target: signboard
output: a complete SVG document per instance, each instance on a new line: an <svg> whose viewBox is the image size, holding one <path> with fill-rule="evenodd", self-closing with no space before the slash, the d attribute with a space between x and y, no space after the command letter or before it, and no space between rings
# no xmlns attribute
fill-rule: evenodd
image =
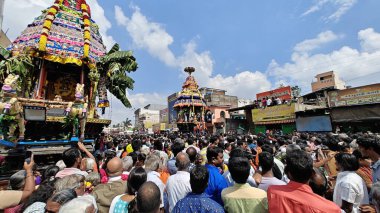
<svg viewBox="0 0 380 213"><path fill-rule="evenodd" d="M302 132L331 132L332 130L332 126L330 116L326 115L328 116L321 116L303 117L299 117L296 119L296 123L297 131Z"/></svg>
<svg viewBox="0 0 380 213"><path fill-rule="evenodd" d="M65 117L64 112L65 114L65 109L57 108L51 108L47 110L47 113L46 111L47 116L58 117Z"/></svg>
<svg viewBox="0 0 380 213"><path fill-rule="evenodd" d="M264 98L270 98L274 97L274 98L278 97L282 100L291 100L292 96L290 95L292 94L291 87L289 86L285 87L281 87L273 90L260 93L256 94L256 98L257 100L261 100Z"/></svg>
<svg viewBox="0 0 380 213"><path fill-rule="evenodd" d="M330 106L331 107L347 106L354 105L360 105L376 103L380 103L380 84L372 84L374 85L370 85L359 87L342 90L332 91L331 90L328 94L328 98Z"/></svg>
<svg viewBox="0 0 380 213"><path fill-rule="evenodd" d="M24 106L24 110L25 120L32 121L45 121L46 119L46 107L34 106Z"/></svg>
<svg viewBox="0 0 380 213"><path fill-rule="evenodd" d="M253 122L277 121L278 121L290 119L294 119L295 117L295 104L293 103L290 105L286 104L263 108L255 109L252 110L252 118Z"/></svg>

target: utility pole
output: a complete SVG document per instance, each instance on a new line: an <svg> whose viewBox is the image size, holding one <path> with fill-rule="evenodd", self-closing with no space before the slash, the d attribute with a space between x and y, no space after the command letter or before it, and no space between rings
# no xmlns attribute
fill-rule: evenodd
<svg viewBox="0 0 380 213"><path fill-rule="evenodd" d="M4 1L6 0L0 0L0 30L2 30L3 17L4 5Z"/></svg>

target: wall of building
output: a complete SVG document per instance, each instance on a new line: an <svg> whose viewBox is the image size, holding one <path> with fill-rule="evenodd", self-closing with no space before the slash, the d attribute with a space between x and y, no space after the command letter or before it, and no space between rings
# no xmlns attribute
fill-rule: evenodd
<svg viewBox="0 0 380 213"><path fill-rule="evenodd" d="M330 88L341 89L345 89L345 82L340 79L337 73L330 71L331 72L327 72L319 74L316 76L315 77L316 79L314 80L316 81L311 84L313 93L314 92L325 88Z"/></svg>

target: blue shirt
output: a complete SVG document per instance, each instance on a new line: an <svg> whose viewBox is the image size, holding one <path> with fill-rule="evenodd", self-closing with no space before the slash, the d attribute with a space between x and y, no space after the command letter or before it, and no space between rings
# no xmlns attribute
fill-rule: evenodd
<svg viewBox="0 0 380 213"><path fill-rule="evenodd" d="M221 205L223 205L223 200L222 202L221 194L222 190L228 187L228 184L225 178L219 173L219 169L213 165L207 164L204 166L208 169L209 173L209 177L208 186L205 191L208 195L210 195L213 200L217 202Z"/></svg>
<svg viewBox="0 0 380 213"><path fill-rule="evenodd" d="M172 175L173 175L177 173L177 169L176 164L175 166L176 161L175 157L174 157L170 159L167 163L168 170L171 176Z"/></svg>
<svg viewBox="0 0 380 213"><path fill-rule="evenodd" d="M189 193L186 197L177 202L172 212L173 213L223 213L224 211L223 207L219 204L210 198L210 196L205 193L201 194L199 194Z"/></svg>
<svg viewBox="0 0 380 213"><path fill-rule="evenodd" d="M375 183L379 181L380 181L380 160L378 160L378 161L374 163L371 167L373 171L372 175L373 177L373 183Z"/></svg>

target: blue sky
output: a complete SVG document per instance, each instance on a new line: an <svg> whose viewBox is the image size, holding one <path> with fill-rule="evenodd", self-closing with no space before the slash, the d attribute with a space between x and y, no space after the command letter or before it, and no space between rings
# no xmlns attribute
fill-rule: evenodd
<svg viewBox="0 0 380 213"><path fill-rule="evenodd" d="M321 0L257 1L195 0L191 1L163 0L158 1L146 0L131 1L123 0L88 0L93 12L92 17L100 26L105 42L109 47L115 40L125 50L132 50L139 64L139 69L130 76L136 81L134 90L129 92L133 107L137 108L149 103L165 103L167 96L180 90L185 75L182 71L185 66L194 66L197 70L195 75L201 86L214 87L227 90L228 94L235 95L239 97L253 99L256 93L264 90L276 88L281 84L300 85L304 93L310 92L310 84L316 74L325 71L334 70L350 85L355 86L379 82L380 72L380 0ZM6 0L4 22L4 29L9 29L9 34L12 39L37 15L41 9L51 4L52 0ZM131 115L132 110L125 110L118 101L114 100L113 110L107 116L117 122ZM27 12L17 19L13 18L11 10L19 7L27 8Z"/></svg>

